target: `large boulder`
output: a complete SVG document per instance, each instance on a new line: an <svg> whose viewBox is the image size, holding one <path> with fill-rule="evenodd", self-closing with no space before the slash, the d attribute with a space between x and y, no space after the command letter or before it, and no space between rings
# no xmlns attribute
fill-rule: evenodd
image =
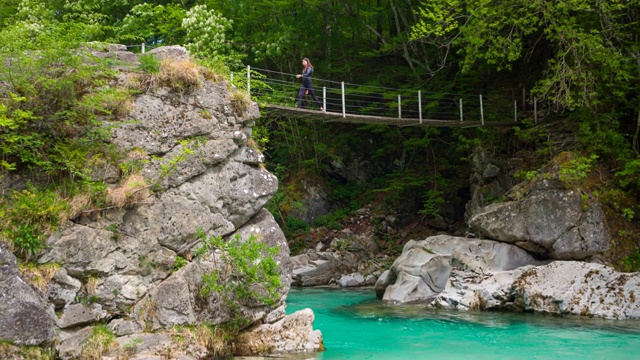
<svg viewBox="0 0 640 360"><path fill-rule="evenodd" d="M489 205L479 210L469 221L470 227L479 234L488 238L514 244L540 256L553 259L574 260L598 259L610 246L610 237L602 209L596 202L586 202L577 190L566 189L559 182L551 180L542 180L530 185L526 193L519 199Z"/></svg>
<svg viewBox="0 0 640 360"><path fill-rule="evenodd" d="M450 256L437 254L414 241L409 241L405 246L402 253L394 262L390 269L379 278L375 286L379 295L380 289L384 288L383 300L396 303L431 302L444 288L451 272Z"/></svg>
<svg viewBox="0 0 640 360"><path fill-rule="evenodd" d="M512 270L521 267L534 264L541 264L536 260L526 251L516 246L495 241L487 240L466 238L446 235L437 235L416 243L415 246L419 246L434 253L448 255L452 257L452 265L457 269L461 270L470 269L474 271L501 271Z"/></svg>
<svg viewBox="0 0 640 360"><path fill-rule="evenodd" d="M496 306L502 306L502 302L495 303L493 296L508 298L503 292L510 292L509 287L515 279L511 274L526 266L539 263L524 250L513 245L489 240L470 239L439 234L421 241L409 241L390 269L378 279L375 290L378 297L398 303L413 302L427 303L431 306L453 308L463 310L478 309ZM493 278L494 282L482 282L489 278ZM402 274L401 269L408 269ZM481 281L483 286L478 285Z"/></svg>
<svg viewBox="0 0 640 360"><path fill-rule="evenodd" d="M526 269L516 280L513 285L514 299L526 310L556 314L568 314L581 315L611 319L640 319L640 273L620 273L609 267L601 264L570 261L556 261L547 265Z"/></svg>
<svg viewBox="0 0 640 360"><path fill-rule="evenodd" d="M610 246L611 239L603 211L597 200L585 193L580 187L583 181L582 170L575 167L583 160L570 152L562 152L542 167L535 176L514 186L506 193L500 196L505 201L474 207L472 212L468 213L467 221L471 229L480 236L517 245L541 258L564 260L601 260Z"/></svg>
<svg viewBox="0 0 640 360"><path fill-rule="evenodd" d="M409 253L419 247L427 254L445 256L451 258L451 271L442 288L435 296L429 293L433 288L423 293L421 301L430 307L463 310L496 310L531 311L563 315L568 314L614 319L640 319L640 273L620 273L602 264L573 261L538 261L522 249L514 245L488 240L469 239L442 235L428 238L419 242L411 241L393 265L398 269L398 263L410 259ZM378 296L386 295L391 284L398 283L393 271L388 271L379 278L375 288ZM428 257L420 252L421 257ZM439 274L436 269L434 276Z"/></svg>
<svg viewBox="0 0 640 360"><path fill-rule="evenodd" d="M40 293L26 283L22 277L17 265L16 258L9 250L7 244L0 240L0 341L13 343L17 345L51 345L55 339L57 328L52 306L47 303Z"/></svg>

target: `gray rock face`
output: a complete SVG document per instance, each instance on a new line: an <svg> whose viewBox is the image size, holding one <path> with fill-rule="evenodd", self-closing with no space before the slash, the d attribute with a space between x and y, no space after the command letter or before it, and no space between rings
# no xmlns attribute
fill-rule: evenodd
<svg viewBox="0 0 640 360"><path fill-rule="evenodd" d="M507 164L499 163L489 155L484 148L480 147L475 149L470 158L471 171L470 182L471 198L466 205L465 221L467 220L480 209L504 195L514 184L514 179L508 173L508 168Z"/></svg>
<svg viewBox="0 0 640 360"><path fill-rule="evenodd" d="M329 205L327 201L327 191L323 188L319 186L307 184L307 181L302 180L303 184L302 189L302 204L301 208L292 210L290 214L295 217L303 220L311 225L315 225L315 218L325 215L329 212Z"/></svg>
<svg viewBox="0 0 640 360"><path fill-rule="evenodd" d="M487 240L473 239L443 235L439 235L430 237L415 244L435 253L449 255L452 257L452 265L458 269L470 269L484 271L506 271L533 264L540 264L529 253L518 247L508 244Z"/></svg>
<svg viewBox="0 0 640 360"><path fill-rule="evenodd" d="M46 249L37 260L41 264L54 262L62 265L44 291L49 303L21 279L12 256L5 247L0 248L0 339L27 345L55 343L62 359L80 357L83 344L91 334L91 326L105 322L119 336L118 341L129 359L179 355L185 358L204 358L210 355L205 347L195 344L181 352L171 353L172 346L165 332L176 325L221 324L238 315L245 317L252 323L276 322L284 318L284 302L292 281L291 259L285 237L270 213L263 208L277 190L278 182L274 175L261 168L264 156L247 145L254 119L260 116L258 105L253 103L244 114L238 114L232 107L227 82L208 80L201 76L202 87L191 92L176 94L165 88L152 89L134 99L132 110L123 123L105 123L111 130L111 143L129 156L120 166L135 162L134 172L144 178L141 186L154 192L124 205L95 212L65 226L47 240ZM204 274L221 264L219 254L209 253L202 260L191 258L200 228L208 236L254 238L280 250L275 256L282 284L276 303L271 305L236 299L237 304L226 304L215 295L204 300L198 297ZM91 50L102 58L129 59L134 63L117 67L123 71L135 67L139 56L126 53L121 45ZM117 166L93 170L94 179L107 182L113 192L121 170ZM160 59L188 60L187 52L182 47L166 47L151 52ZM133 354L127 341L140 341ZM294 345L285 347L291 351L308 350ZM123 72L117 79L122 85L127 75ZM55 318L53 307L61 313L60 319ZM144 333L149 330L158 332L152 335Z"/></svg>
<svg viewBox="0 0 640 360"><path fill-rule="evenodd" d="M56 273L47 287L45 295L49 301L54 305L57 310L64 308L67 304L71 304L80 290L82 285L80 281L68 275L65 269L61 268Z"/></svg>
<svg viewBox="0 0 640 360"><path fill-rule="evenodd" d="M0 241L0 340L10 342L16 345L50 345L56 337L56 330L55 317L52 306L48 305L44 298L22 279L15 257L4 242Z"/></svg>
<svg viewBox="0 0 640 360"><path fill-rule="evenodd" d="M254 321L265 319L272 309L261 304L238 302L236 309L230 308L218 294L212 294L207 300L199 298L198 293L203 283L203 275L224 264L217 254L210 254L210 256L190 263L170 276L157 286L150 290L145 298L136 304L134 311L136 319L147 323L147 327L153 330L168 328L174 325L181 325L205 322L211 324L221 324L234 317L236 312ZM247 239L251 236L271 247L278 247L279 251L274 258L278 266L282 284L279 295L280 301L273 309L283 305L285 297L291 286L291 261L289 257L289 249L284 235L271 214L263 209L256 214L249 222L228 237L239 235L241 239ZM216 262L211 260L216 256Z"/></svg>
<svg viewBox="0 0 640 360"><path fill-rule="evenodd" d="M583 199L577 191L561 189L553 185L553 182L544 181L534 185L522 200L492 204L481 209L469 220L470 227L479 234L489 238L514 244L527 250L553 259L580 260L596 258L609 247L610 237L604 221L604 214L598 203L590 203L587 209L583 211Z"/></svg>
<svg viewBox="0 0 640 360"><path fill-rule="evenodd" d="M86 305L80 304L71 304L65 308L63 313L57 325L62 329L85 325L97 322L107 317L107 314L99 304Z"/></svg>

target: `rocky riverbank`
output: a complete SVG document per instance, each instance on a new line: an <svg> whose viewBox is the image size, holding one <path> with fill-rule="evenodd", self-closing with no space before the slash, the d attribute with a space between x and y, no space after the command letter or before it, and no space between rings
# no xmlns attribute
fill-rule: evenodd
<svg viewBox="0 0 640 360"><path fill-rule="evenodd" d="M388 259L378 253L372 226L359 226L363 231L355 234L347 229L339 233L332 239L293 258L293 286L333 285L345 287L371 285L375 278L375 290L379 298L391 303L423 303L431 307L465 310L489 310L530 311L563 315L568 314L611 319L640 319L640 274L616 272L609 264L612 243L608 221L600 204L580 190L567 184L559 173L562 161L571 161L570 154L561 154L542 169L541 175L517 184L505 180L498 166L477 160L483 156L476 157L472 199L467 206L468 231L458 231L467 236L453 236L444 231L434 230L435 235L407 242L399 256L390 264ZM374 220L366 209L361 209L358 222L373 224ZM486 198L490 195L504 200L488 204Z"/></svg>

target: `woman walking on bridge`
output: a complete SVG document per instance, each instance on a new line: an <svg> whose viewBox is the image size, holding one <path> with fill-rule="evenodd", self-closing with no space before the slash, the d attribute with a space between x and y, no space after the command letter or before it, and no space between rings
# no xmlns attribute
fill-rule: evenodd
<svg viewBox="0 0 640 360"><path fill-rule="evenodd" d="M312 83L311 76L313 72L313 67L309 59L305 57L302 61L303 69L302 74L297 74L295 78L302 78L302 85L299 91L297 98L297 107L300 108L302 107L302 99L305 94L310 94L315 102L320 107L320 111L324 111L324 110L318 99L315 94L314 88Z"/></svg>

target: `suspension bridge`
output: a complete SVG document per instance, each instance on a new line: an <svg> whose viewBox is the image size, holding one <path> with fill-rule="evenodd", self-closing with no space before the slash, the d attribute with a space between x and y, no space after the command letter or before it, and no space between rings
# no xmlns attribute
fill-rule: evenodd
<svg viewBox="0 0 640 360"><path fill-rule="evenodd" d="M513 108L504 109L504 97L499 100L501 108L490 109L492 99L482 95L466 95L424 92L419 90L396 89L377 86L361 85L318 78L313 78L314 89L324 111L319 108L309 95L305 95L302 108L298 108L296 98L301 85L301 80L296 78L296 74L275 71L247 66L246 75L240 72L242 78L237 78L246 88L250 96L261 104L261 108L268 114L275 116L331 122L404 126L456 127L501 126L513 126L524 117L532 118L537 122L537 111L535 102L526 115L522 110L523 105L514 100ZM485 114L491 114L492 120L485 119ZM495 108L498 102L493 101Z"/></svg>

